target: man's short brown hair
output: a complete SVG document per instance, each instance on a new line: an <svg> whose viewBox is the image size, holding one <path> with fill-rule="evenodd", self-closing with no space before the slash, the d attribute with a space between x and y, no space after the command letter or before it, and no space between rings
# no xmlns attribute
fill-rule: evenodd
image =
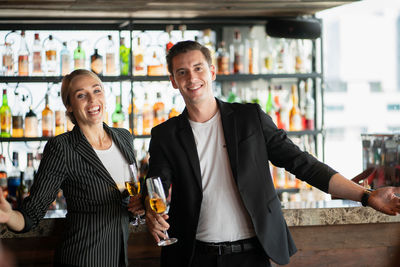
<svg viewBox="0 0 400 267"><path fill-rule="evenodd" d="M180 54L188 52L197 50L201 51L205 58L209 66L211 66L212 62L211 56L210 52L208 48L195 41L189 41L182 41L175 44L169 51L166 57L167 64L169 73L173 76L173 68L172 59L176 56Z"/></svg>

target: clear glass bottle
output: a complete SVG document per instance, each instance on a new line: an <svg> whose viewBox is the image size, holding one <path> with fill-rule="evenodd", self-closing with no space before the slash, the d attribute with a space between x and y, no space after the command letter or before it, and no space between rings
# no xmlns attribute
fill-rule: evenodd
<svg viewBox="0 0 400 267"><path fill-rule="evenodd" d="M94 49L94 53L95 54L91 55L91 71L97 74L98 75L102 75L103 73L103 57L99 54L98 53L98 49Z"/></svg>
<svg viewBox="0 0 400 267"><path fill-rule="evenodd" d="M22 110L23 106L24 106L19 97L19 93L15 91L15 96L14 98L15 102L13 107L12 122L12 137L23 137L24 135L24 123L23 116L24 112Z"/></svg>
<svg viewBox="0 0 400 267"><path fill-rule="evenodd" d="M244 61L244 46L241 39L241 34L239 30L235 30L234 33L234 37L232 47L231 49L233 58L231 60L233 63L233 73L235 74L239 74L244 72L244 65L243 67Z"/></svg>
<svg viewBox="0 0 400 267"><path fill-rule="evenodd" d="M34 157L33 159L33 154L32 152L28 152L27 155L27 165L24 172L25 172L25 184L29 192L33 183L35 171L33 163Z"/></svg>
<svg viewBox="0 0 400 267"><path fill-rule="evenodd" d="M56 136L65 132L66 119L65 110L61 102L61 93L62 92L58 91L57 104L55 108L55 134Z"/></svg>
<svg viewBox="0 0 400 267"><path fill-rule="evenodd" d="M174 44L172 41L172 35L173 25L167 25L166 28L166 32L168 35L168 41L166 45L166 52L167 54L170 49Z"/></svg>
<svg viewBox="0 0 400 267"><path fill-rule="evenodd" d="M272 87L270 84L268 87L268 97L267 99L265 112L270 116L275 124L277 124L276 108L275 105L272 93Z"/></svg>
<svg viewBox="0 0 400 267"><path fill-rule="evenodd" d="M32 109L32 107L31 105L27 114L26 112L25 119L25 123L24 136L27 137L37 137L38 135L38 119L36 115Z"/></svg>
<svg viewBox="0 0 400 267"><path fill-rule="evenodd" d="M147 92L145 92L144 95L144 101L142 109L143 117L142 121L143 127L143 135L149 135L153 126L153 111L150 105Z"/></svg>
<svg viewBox="0 0 400 267"><path fill-rule="evenodd" d="M252 74L259 74L259 44L258 40L254 37L254 33L255 32L251 31L249 37L246 42L246 57L247 57L246 61L247 71L245 71L245 73Z"/></svg>
<svg viewBox="0 0 400 267"><path fill-rule="evenodd" d="M141 45L141 40L139 36L137 39L137 46L134 48L133 53L134 60L133 75L136 76L141 76L146 75L146 70L144 60L144 50Z"/></svg>
<svg viewBox="0 0 400 267"><path fill-rule="evenodd" d="M123 76L127 76L129 75L130 57L130 50L125 44L125 38L121 36L120 41L119 53L120 67L120 75Z"/></svg>
<svg viewBox="0 0 400 267"><path fill-rule="evenodd" d="M3 72L5 76L12 76L15 74L14 71L14 59L12 47L10 43L5 43L5 49L2 60Z"/></svg>
<svg viewBox="0 0 400 267"><path fill-rule="evenodd" d="M20 47L18 51L18 75L21 76L28 76L29 74L29 51L25 37L25 31L21 31L21 34Z"/></svg>
<svg viewBox="0 0 400 267"><path fill-rule="evenodd" d="M55 136L54 135L54 124L55 126L54 119L54 112L50 109L49 102L49 97L47 93L45 96L45 107L42 112L42 136L47 137Z"/></svg>
<svg viewBox="0 0 400 267"><path fill-rule="evenodd" d="M67 42L63 42L63 46L61 51L60 52L60 71L62 76L64 76L70 73L71 69L71 57L70 52L67 46Z"/></svg>
<svg viewBox="0 0 400 267"><path fill-rule="evenodd" d="M165 121L165 105L162 100L160 91L159 93L158 91L156 94L156 101L153 106L153 127L154 127L161 123Z"/></svg>
<svg viewBox="0 0 400 267"><path fill-rule="evenodd" d="M154 51L153 54L151 61L148 63L147 68L147 75L150 76L161 76L165 74L164 71L165 70L164 66L158 58L157 55L156 51Z"/></svg>
<svg viewBox="0 0 400 267"><path fill-rule="evenodd" d="M16 207L17 201L17 189L20 184L20 180L21 172L19 165L19 156L18 152L14 151L13 153L12 160L12 167L8 174L7 180L8 194L8 199L11 203L13 207Z"/></svg>
<svg viewBox="0 0 400 267"><path fill-rule="evenodd" d="M78 40L76 49L74 51L74 56L73 54L74 60L74 69L85 69L85 65L86 56L85 52L82 47L82 41L79 41Z"/></svg>
<svg viewBox="0 0 400 267"><path fill-rule="evenodd" d="M2 104L0 108L0 112L1 130L1 134L0 132L1 137L11 137L12 121L12 113L10 108L8 104L7 91L7 89L3 89Z"/></svg>
<svg viewBox="0 0 400 267"><path fill-rule="evenodd" d="M212 61L212 63L215 67L217 65L216 52L215 45L212 41L212 32L210 28L203 30L203 38L204 46L208 48L209 49Z"/></svg>
<svg viewBox="0 0 400 267"><path fill-rule="evenodd" d="M222 75L227 75L230 73L229 70L229 54L226 50L225 43L224 41L221 41L219 47L217 51L217 74Z"/></svg>
<svg viewBox="0 0 400 267"><path fill-rule="evenodd" d="M305 103L305 128L308 130L314 130L314 126L315 108L315 103L314 99L312 95L312 83L310 79L305 83L305 98L306 96Z"/></svg>
<svg viewBox="0 0 400 267"><path fill-rule="evenodd" d="M112 119L113 127L119 128L123 128L124 126L124 118L125 120L124 114L122 110L121 97L122 96L118 95L116 97L116 103L114 112L112 114Z"/></svg>
<svg viewBox="0 0 400 267"><path fill-rule="evenodd" d="M50 76L54 76L57 75L57 45L52 35L49 35L48 40L46 43L45 49L46 59L46 74Z"/></svg>
<svg viewBox="0 0 400 267"><path fill-rule="evenodd" d="M172 106L170 110L168 115L168 119L173 117L181 115L180 114L180 113L176 108L176 98L175 94L172 98Z"/></svg>
<svg viewBox="0 0 400 267"><path fill-rule="evenodd" d="M39 33L35 33L34 36L33 49L32 47L33 53L32 59L33 63L32 75L36 75L39 76L43 74L42 65L42 47L39 36Z"/></svg>
<svg viewBox="0 0 400 267"><path fill-rule="evenodd" d="M105 71L105 75L116 75L116 59L115 57L116 49L111 35L108 35L108 37L106 49L106 60L105 64L106 66Z"/></svg>
<svg viewBox="0 0 400 267"><path fill-rule="evenodd" d="M128 109L129 127L131 134L138 135L138 115L139 111L135 103L136 99L134 94Z"/></svg>
<svg viewBox="0 0 400 267"><path fill-rule="evenodd" d="M302 123L301 114L298 105L297 87L294 83L291 88L292 107L289 113L289 130L292 131L301 131L302 129Z"/></svg>

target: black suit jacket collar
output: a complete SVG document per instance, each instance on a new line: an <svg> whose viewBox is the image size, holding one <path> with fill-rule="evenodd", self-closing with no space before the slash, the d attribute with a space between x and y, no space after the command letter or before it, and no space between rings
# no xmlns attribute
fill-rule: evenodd
<svg viewBox="0 0 400 267"><path fill-rule="evenodd" d="M74 150L78 153L92 165L99 173L101 178L106 180L108 182L113 186L116 187L116 183L99 158L97 154L84 135L78 125L76 125L71 132L71 145L75 148ZM133 144L123 138L118 134L116 129L110 128L107 124L103 123L103 126L105 130L111 137L113 141L120 150L129 164L135 163L135 159L133 149Z"/></svg>
<svg viewBox="0 0 400 267"><path fill-rule="evenodd" d="M227 151L229 158L233 175L236 181L237 179L237 164L238 160L237 155L237 138L236 123L233 109L231 108L231 104L222 101L216 98L217 103L221 116L222 125L226 144ZM193 134L188 118L188 112L186 107L180 116L179 115L178 132L179 138L185 150L190 163L194 173L195 177L200 189L202 188L200 165L199 159Z"/></svg>

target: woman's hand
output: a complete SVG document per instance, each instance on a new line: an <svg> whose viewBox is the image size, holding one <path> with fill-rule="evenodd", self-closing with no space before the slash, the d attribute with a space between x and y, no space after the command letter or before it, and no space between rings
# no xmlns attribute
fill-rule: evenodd
<svg viewBox="0 0 400 267"><path fill-rule="evenodd" d="M10 217L12 210L10 203L4 198L4 195L2 190L0 187L0 223L8 223L10 219Z"/></svg>
<svg viewBox="0 0 400 267"><path fill-rule="evenodd" d="M146 212L146 221L147 227L149 231L157 243L162 239L166 239L165 230L166 232L169 228L169 224L165 221L169 218L167 214L161 215L157 214L152 210L150 206L149 197L147 196L145 200Z"/></svg>
<svg viewBox="0 0 400 267"><path fill-rule="evenodd" d="M137 215L143 216L145 213L141 198L141 194L137 194L139 195L132 196L130 197L128 205L128 209L132 214Z"/></svg>

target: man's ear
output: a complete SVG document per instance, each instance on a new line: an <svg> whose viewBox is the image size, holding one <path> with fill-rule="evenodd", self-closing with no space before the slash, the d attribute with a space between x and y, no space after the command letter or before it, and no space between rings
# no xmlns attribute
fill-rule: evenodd
<svg viewBox="0 0 400 267"><path fill-rule="evenodd" d="M178 86L175 81L173 75L170 75L169 78L172 84L173 88L178 89Z"/></svg>

